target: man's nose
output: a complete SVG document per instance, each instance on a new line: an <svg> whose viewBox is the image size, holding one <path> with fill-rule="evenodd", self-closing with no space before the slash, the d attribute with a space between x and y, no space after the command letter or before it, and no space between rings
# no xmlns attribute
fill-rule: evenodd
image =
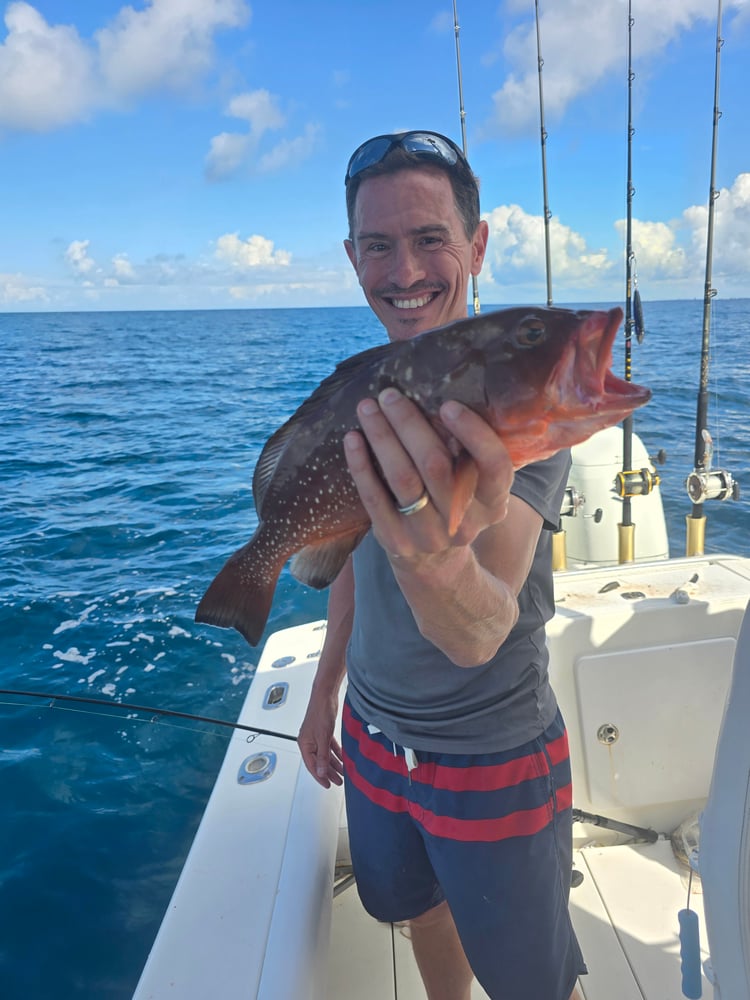
<svg viewBox="0 0 750 1000"><path fill-rule="evenodd" d="M408 289L417 282L423 280L425 276L425 270L419 254L411 245L398 244L394 247L391 259L391 268L390 279L394 286L403 289Z"/></svg>

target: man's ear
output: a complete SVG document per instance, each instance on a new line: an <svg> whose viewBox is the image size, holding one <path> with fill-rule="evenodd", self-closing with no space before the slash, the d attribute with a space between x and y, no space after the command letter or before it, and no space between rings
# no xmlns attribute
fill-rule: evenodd
<svg viewBox="0 0 750 1000"><path fill-rule="evenodd" d="M355 248L352 240L348 239L344 239L344 247L348 257L356 273L357 270L357 260Z"/></svg>
<svg viewBox="0 0 750 1000"><path fill-rule="evenodd" d="M472 242L472 258L471 275L477 275L480 273L487 248L489 235L489 229L488 224L485 220L481 220L474 235Z"/></svg>

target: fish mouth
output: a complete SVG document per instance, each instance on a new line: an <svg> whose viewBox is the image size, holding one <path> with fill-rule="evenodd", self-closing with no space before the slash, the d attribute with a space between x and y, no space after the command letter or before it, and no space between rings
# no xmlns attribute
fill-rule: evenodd
<svg viewBox="0 0 750 1000"><path fill-rule="evenodd" d="M592 312L583 323L578 340L576 370L579 394L589 404L594 400L598 411L623 409L628 412L648 401L652 395L650 390L619 377L612 372L612 350L624 313L619 306L605 312Z"/></svg>

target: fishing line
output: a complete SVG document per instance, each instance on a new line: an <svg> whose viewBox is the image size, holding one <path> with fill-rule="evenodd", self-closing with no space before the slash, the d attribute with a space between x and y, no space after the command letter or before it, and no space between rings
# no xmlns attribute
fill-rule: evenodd
<svg viewBox="0 0 750 1000"><path fill-rule="evenodd" d="M0 689L0 695L42 699L51 702L45 707L63 709L65 706L56 706L55 702L60 701L99 706L127 711L148 713L153 716L161 716L199 722L254 734L275 737L297 743L297 738L288 734L236 722L168 709L145 706L124 702L114 702L104 699L73 695L11 689ZM14 705L17 703L4 703Z"/></svg>

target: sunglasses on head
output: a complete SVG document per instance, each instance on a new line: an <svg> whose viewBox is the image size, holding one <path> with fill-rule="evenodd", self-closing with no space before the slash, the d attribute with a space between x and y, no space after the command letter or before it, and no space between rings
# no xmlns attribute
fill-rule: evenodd
<svg viewBox="0 0 750 1000"><path fill-rule="evenodd" d="M460 148L450 139L438 133L425 131L410 131L402 133L381 135L371 138L359 146L351 156L346 173L345 182L346 184L364 170L383 161L394 148L401 148L410 153L452 166L459 161L467 163Z"/></svg>

